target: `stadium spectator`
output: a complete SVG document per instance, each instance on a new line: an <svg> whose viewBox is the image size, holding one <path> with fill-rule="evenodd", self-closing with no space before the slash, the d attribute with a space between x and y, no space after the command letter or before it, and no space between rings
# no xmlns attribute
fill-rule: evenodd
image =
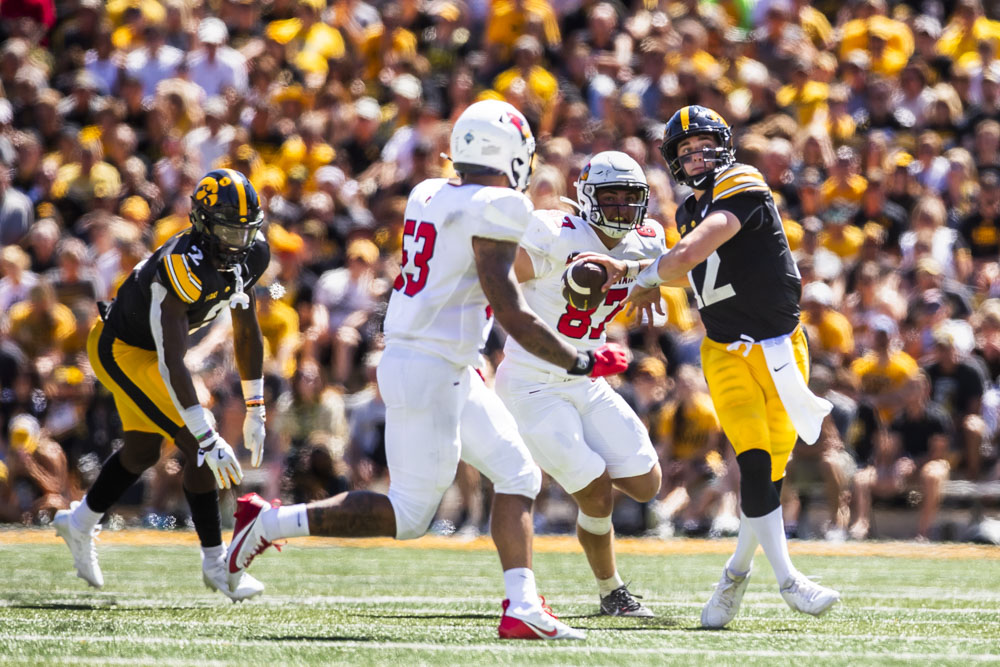
<svg viewBox="0 0 1000 667"><path fill-rule="evenodd" d="M50 520L55 511L67 508L69 504L68 494L70 490L66 457L59 445L50 439L33 416L21 413L12 419L9 426L9 449L5 461L4 469L0 474L0 498L3 498L3 486L8 488L9 500L0 506L0 521L22 521L30 523Z"/></svg>
<svg viewBox="0 0 1000 667"><path fill-rule="evenodd" d="M886 498L896 497L913 489L919 491L921 500L917 533L918 538L929 539L940 502L943 483L948 480L952 455L953 423L947 412L939 405L930 400L930 382L925 372L919 371L906 382L903 409L887 430L881 430L876 438L872 464L857 473L855 477L855 517L850 529L852 539L865 539L869 533L871 522L871 505L873 497Z"/></svg>

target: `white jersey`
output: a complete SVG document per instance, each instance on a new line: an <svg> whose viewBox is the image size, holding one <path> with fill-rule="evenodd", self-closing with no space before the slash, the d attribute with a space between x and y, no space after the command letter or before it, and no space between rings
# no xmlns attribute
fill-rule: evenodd
<svg viewBox="0 0 1000 667"><path fill-rule="evenodd" d="M384 327L387 346L395 345L413 348L444 358L458 365L478 366L480 353L492 325L492 312L479 282L472 244L473 236L517 243L532 220L533 205L526 196L512 189L477 185L456 185L446 179L428 179L417 185L410 194L405 213L401 275L397 277L389 302Z"/></svg>
<svg viewBox="0 0 1000 667"><path fill-rule="evenodd" d="M624 279L609 289L602 304L592 311L581 311L570 306L563 296L562 275L571 255L586 251L598 252L619 259L638 260L657 257L666 250L663 228L658 222L646 219L641 227L631 230L613 249L609 251L590 224L580 217L555 210L534 211L532 222L521 241L521 247L526 250L532 261L535 277L522 285L527 304L546 323L579 351L595 350L605 342L605 327L624 306L624 302L635 285L635 279ZM509 336L505 345L505 362L516 367L568 375L566 370L534 356Z"/></svg>

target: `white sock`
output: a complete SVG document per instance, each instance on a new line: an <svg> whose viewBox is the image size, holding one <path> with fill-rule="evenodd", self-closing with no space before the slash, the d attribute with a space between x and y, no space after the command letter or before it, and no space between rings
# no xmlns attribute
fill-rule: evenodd
<svg viewBox="0 0 1000 667"><path fill-rule="evenodd" d="M739 577L749 572L759 541L755 532L751 526L748 517L741 512L741 519L736 549L726 565L730 575Z"/></svg>
<svg viewBox="0 0 1000 667"><path fill-rule="evenodd" d="M540 603L533 571L529 568L512 568L503 572L504 583L506 596L510 601L510 609L523 610L538 607Z"/></svg>
<svg viewBox="0 0 1000 667"><path fill-rule="evenodd" d="M284 506L267 510L262 513L261 518L265 538L270 541L284 538L309 536L308 516L305 503L288 506Z"/></svg>
<svg viewBox="0 0 1000 667"><path fill-rule="evenodd" d="M797 572L790 560L784 530L782 509L780 506L770 513L761 517L747 518L748 522L756 534L771 565L780 587L793 574Z"/></svg>
<svg viewBox="0 0 1000 667"><path fill-rule="evenodd" d="M72 512L70 518L70 522L72 526L76 531L88 534L97 526L104 513L92 511L89 506L85 495L77 507Z"/></svg>
<svg viewBox="0 0 1000 667"><path fill-rule="evenodd" d="M209 563L219 560L224 560L226 553L226 546L224 542L222 544L211 547L201 547L201 551L203 556L203 563Z"/></svg>
<svg viewBox="0 0 1000 667"><path fill-rule="evenodd" d="M602 598L624 585L624 583L616 569L612 577L605 579L597 579L600 595Z"/></svg>

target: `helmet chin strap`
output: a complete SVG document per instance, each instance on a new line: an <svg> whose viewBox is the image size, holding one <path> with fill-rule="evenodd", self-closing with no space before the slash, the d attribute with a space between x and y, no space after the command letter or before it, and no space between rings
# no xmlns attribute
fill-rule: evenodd
<svg viewBox="0 0 1000 667"><path fill-rule="evenodd" d="M250 304L249 297L244 291L244 282L242 276L242 266L238 263L231 268L235 275L235 282L234 293L230 300L230 308L235 310L238 307L244 309L248 309Z"/></svg>

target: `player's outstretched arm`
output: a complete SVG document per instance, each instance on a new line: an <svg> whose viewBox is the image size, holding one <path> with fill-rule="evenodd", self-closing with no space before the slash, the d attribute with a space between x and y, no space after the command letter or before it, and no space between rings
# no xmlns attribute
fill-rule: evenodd
<svg viewBox="0 0 1000 667"><path fill-rule="evenodd" d="M472 241L480 283L498 321L507 333L533 354L560 367L569 369L577 363L578 353L574 347L565 342L529 308L517 283L513 269L518 247L517 243L479 237L474 237Z"/></svg>
<svg viewBox="0 0 1000 667"><path fill-rule="evenodd" d="M228 488L233 484L239 484L244 475L232 449L213 428L213 420L209 412L199 403L190 373L184 362L188 336L188 320L185 303L155 280L151 286L151 300L149 318L159 361L159 369L169 393L185 424L198 445L198 466L207 461L219 488Z"/></svg>
<svg viewBox="0 0 1000 667"><path fill-rule="evenodd" d="M705 260L723 244L737 234L741 228L741 223L733 213L724 210L711 213L690 233L682 238L672 249L662 255L649 267L638 274L637 281L639 286L650 287L679 279Z"/></svg>
<svg viewBox="0 0 1000 667"><path fill-rule="evenodd" d="M251 465L256 468L261 464L265 435L265 423L266 417L263 390L263 362L264 352L263 339L256 313L255 295L249 292L249 308L236 308L232 310L235 359L242 382L242 388L246 406L246 413L243 430L244 445L251 453Z"/></svg>

